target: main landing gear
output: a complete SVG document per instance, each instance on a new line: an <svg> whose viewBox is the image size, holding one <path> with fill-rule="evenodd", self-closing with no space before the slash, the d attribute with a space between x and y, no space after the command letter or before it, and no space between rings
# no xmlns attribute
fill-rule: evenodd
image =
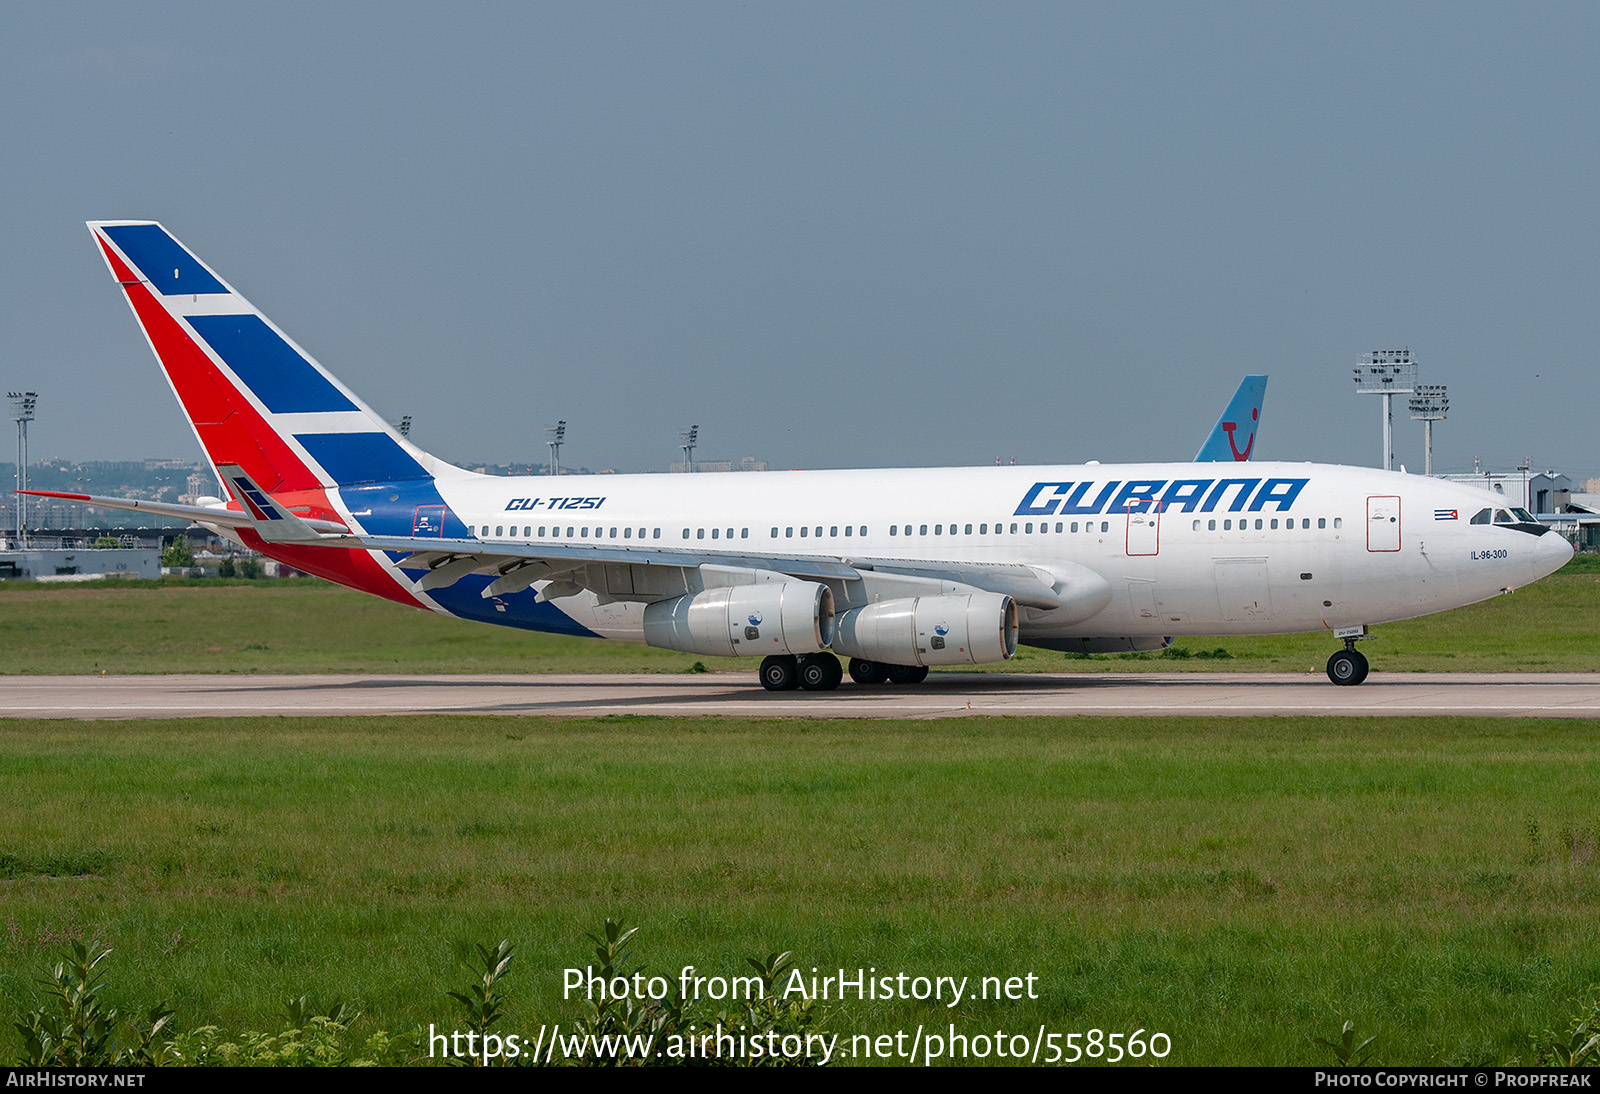
<svg viewBox="0 0 1600 1094"><path fill-rule="evenodd" d="M785 691L799 688L815 691L834 690L842 680L845 671L837 657L831 653L817 652L798 658L792 655L776 655L765 658L760 665L759 676L763 687L770 691ZM868 685L889 682L904 684L921 683L930 672L926 666L890 665L852 657L849 663L849 673L855 682Z"/></svg>
<svg viewBox="0 0 1600 1094"><path fill-rule="evenodd" d="M1346 648L1333 654L1328 661L1326 670L1331 683L1342 686L1353 686L1361 684L1367 677L1369 670L1368 659L1355 648L1355 642L1364 635L1344 638Z"/></svg>

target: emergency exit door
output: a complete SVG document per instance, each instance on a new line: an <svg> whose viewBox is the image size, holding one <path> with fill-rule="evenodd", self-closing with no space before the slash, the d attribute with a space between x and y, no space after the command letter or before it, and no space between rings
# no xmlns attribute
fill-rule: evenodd
<svg viewBox="0 0 1600 1094"><path fill-rule="evenodd" d="M1150 502L1148 512L1132 512L1133 507L1142 503L1130 500L1126 529L1125 548L1127 556L1152 556L1157 554L1159 549L1159 526L1161 501Z"/></svg>
<svg viewBox="0 0 1600 1094"><path fill-rule="evenodd" d="M1401 548L1401 499L1397 496L1372 496L1367 499L1367 548L1369 552L1398 552Z"/></svg>

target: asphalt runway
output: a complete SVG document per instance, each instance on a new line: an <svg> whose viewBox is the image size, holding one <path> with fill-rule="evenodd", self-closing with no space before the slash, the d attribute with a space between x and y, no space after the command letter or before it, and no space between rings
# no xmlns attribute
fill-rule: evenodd
<svg viewBox="0 0 1600 1094"><path fill-rule="evenodd" d="M752 672L685 675L355 676L182 675L0 678L0 713L10 718L133 719L196 717L445 714L579 716L626 714L834 718L934 718L979 716L1160 715L1276 716L1283 715L1442 715L1600 718L1600 674L1372 674L1362 686L1337 688L1321 674L1162 673L1117 674L933 674L923 685L863 687L846 680L836 692L765 692Z"/></svg>

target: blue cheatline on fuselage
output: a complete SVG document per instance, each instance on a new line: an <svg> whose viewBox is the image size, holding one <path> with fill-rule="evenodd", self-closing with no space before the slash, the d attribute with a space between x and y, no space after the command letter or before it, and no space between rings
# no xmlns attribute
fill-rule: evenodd
<svg viewBox="0 0 1600 1094"><path fill-rule="evenodd" d="M461 618L541 632L597 638L601 636L581 625L548 601L539 601L534 588L486 599L481 593L498 574L469 574L447 587L431 590L425 594L451 614ZM402 571L413 580L419 580L429 571L423 567L402 566ZM405 552L387 552L393 562L405 557Z"/></svg>
<svg viewBox="0 0 1600 1094"><path fill-rule="evenodd" d="M418 479L337 487L340 497L366 533L376 536L410 537L416 535L462 540L473 538L474 533L446 504L432 479ZM429 520L424 529L418 529L419 515L425 515Z"/></svg>

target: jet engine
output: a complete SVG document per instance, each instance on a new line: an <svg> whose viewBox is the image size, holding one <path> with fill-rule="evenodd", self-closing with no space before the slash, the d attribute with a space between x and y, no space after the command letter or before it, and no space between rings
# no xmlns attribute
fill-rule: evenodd
<svg viewBox="0 0 1600 1094"><path fill-rule="evenodd" d="M646 605L643 618L644 641L651 646L714 656L756 656L811 653L827 647L834 635L834 601L828 586L799 580L717 588Z"/></svg>
<svg viewBox="0 0 1600 1094"><path fill-rule="evenodd" d="M1009 659L1017 652L1018 610L1010 595L982 592L965 595L926 596L889 600L845 612L838 617L832 650L846 656L893 665L915 666L989 663Z"/></svg>

